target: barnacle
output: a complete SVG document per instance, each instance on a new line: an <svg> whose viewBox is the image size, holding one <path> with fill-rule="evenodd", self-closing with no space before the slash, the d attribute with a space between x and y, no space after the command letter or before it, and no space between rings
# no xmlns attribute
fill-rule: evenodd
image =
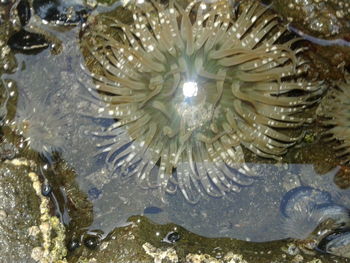
<svg viewBox="0 0 350 263"><path fill-rule="evenodd" d="M345 163L350 163L350 96L350 75L348 74L345 81L339 83L336 88L330 90L323 100L319 108L319 114L327 118L323 121L324 125L329 127L326 134L330 135L327 140L338 140L340 143L336 148L338 156L343 159Z"/></svg>
<svg viewBox="0 0 350 263"><path fill-rule="evenodd" d="M275 14L268 14L266 9L255 3L244 9L236 18L232 18L226 1L191 1L185 8L176 1L170 0L167 5L156 1L149 1L132 7L133 22L127 24L110 17L96 18L87 28L81 41L83 52L88 54L86 61L97 86L90 90L93 97L92 101L100 108L93 116L117 120L108 129L97 135L106 137L105 142L98 145L111 169L123 177L136 176L141 184L147 187L159 187L171 193L178 186L187 200L195 202L202 192L215 196L221 196L230 191L239 191L240 186L252 184L249 168L244 164L243 146L261 157L278 159L287 149L298 141L300 136L292 137L283 133L281 129L300 127L311 119L295 116L316 101L322 89L317 83L304 80L300 77L305 71L304 63L299 54L302 50L295 50L292 46L296 39L285 41L279 39L286 31L280 29Z"/></svg>

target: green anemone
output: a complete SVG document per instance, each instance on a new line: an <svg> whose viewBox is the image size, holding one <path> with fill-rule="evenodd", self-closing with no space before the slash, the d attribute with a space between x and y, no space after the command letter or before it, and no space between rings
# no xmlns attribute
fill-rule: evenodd
<svg viewBox="0 0 350 263"><path fill-rule="evenodd" d="M280 26L277 17L265 8L256 3L245 8L233 19L228 1L192 1L185 7L173 0L165 4L152 0L131 7L133 21L126 24L112 17L96 18L88 25L82 40L82 47L89 55L87 61L94 64L91 75L97 85L91 92L99 109L95 116L114 119L115 123L99 135L105 137L104 143L98 145L101 153L106 153L106 161L113 171L123 176L135 176L138 182L147 187L157 187L171 193L178 187L188 201L195 202L202 192L217 197L231 191L239 191L242 185L252 184L251 173L245 164L243 146L261 157L277 159L299 140L300 136L290 137L280 130L300 127L311 119L295 116L316 101L322 90L318 83L306 81L302 76L306 70L305 63L300 56L302 49L294 50L293 45L298 39L282 41L280 37L287 33Z"/></svg>

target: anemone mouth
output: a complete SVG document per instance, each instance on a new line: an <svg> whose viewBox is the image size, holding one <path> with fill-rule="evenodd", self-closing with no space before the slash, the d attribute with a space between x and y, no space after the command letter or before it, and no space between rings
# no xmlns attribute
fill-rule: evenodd
<svg viewBox="0 0 350 263"><path fill-rule="evenodd" d="M93 66L91 75L97 86L91 90L92 101L100 107L94 117L116 119L115 123L98 135L106 137L104 143L98 145L101 153L106 153L106 161L113 171L123 174L134 175L147 187L160 187L171 192L169 184L177 185L187 200L193 201L203 192L213 196L221 196L230 191L239 191L240 186L251 184L250 172L244 161L243 146L261 157L277 159L286 152L287 148L296 143L301 136L291 137L284 134L281 129L300 127L311 119L294 116L316 101L322 90L316 83L303 80L300 76L305 72L304 63L292 46L296 39L279 44L278 40L285 31L280 29L275 15L265 15L266 9L255 3L243 10L236 20L230 17L226 0L208 4L203 1L192 1L184 8L175 1L171 0L167 5L154 0L133 6L133 22L128 24L106 17L90 25L81 42L83 52L88 54L86 61ZM290 96L294 92L299 95Z"/></svg>
<svg viewBox="0 0 350 263"><path fill-rule="evenodd" d="M350 75L348 72L345 77L345 81L338 83L336 87L329 91L321 103L318 111L319 115L321 115L326 118L323 122L324 125L329 128L325 133L328 141L337 141L340 143L334 148L337 152L337 156L341 159L343 163L349 165L350 163L350 113L349 115L350 107Z"/></svg>

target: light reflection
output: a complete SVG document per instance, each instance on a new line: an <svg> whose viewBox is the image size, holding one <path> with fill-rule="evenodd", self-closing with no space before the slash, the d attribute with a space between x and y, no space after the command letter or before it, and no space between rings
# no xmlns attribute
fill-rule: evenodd
<svg viewBox="0 0 350 263"><path fill-rule="evenodd" d="M132 2L130 1L132 0L122 0L121 2L124 7ZM145 0L137 0L133 3L138 4L144 4L145 2Z"/></svg>
<svg viewBox="0 0 350 263"><path fill-rule="evenodd" d="M197 82L192 81L188 81L183 84L183 94L186 98L190 98L196 96L197 96L198 92L198 87Z"/></svg>

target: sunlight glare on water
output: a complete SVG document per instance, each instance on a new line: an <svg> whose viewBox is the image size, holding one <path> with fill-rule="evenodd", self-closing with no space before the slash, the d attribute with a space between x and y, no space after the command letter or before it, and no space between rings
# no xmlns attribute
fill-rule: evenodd
<svg viewBox="0 0 350 263"><path fill-rule="evenodd" d="M198 92L198 87L197 82L192 81L188 81L183 84L183 94L186 98L190 98L196 96L197 96Z"/></svg>

